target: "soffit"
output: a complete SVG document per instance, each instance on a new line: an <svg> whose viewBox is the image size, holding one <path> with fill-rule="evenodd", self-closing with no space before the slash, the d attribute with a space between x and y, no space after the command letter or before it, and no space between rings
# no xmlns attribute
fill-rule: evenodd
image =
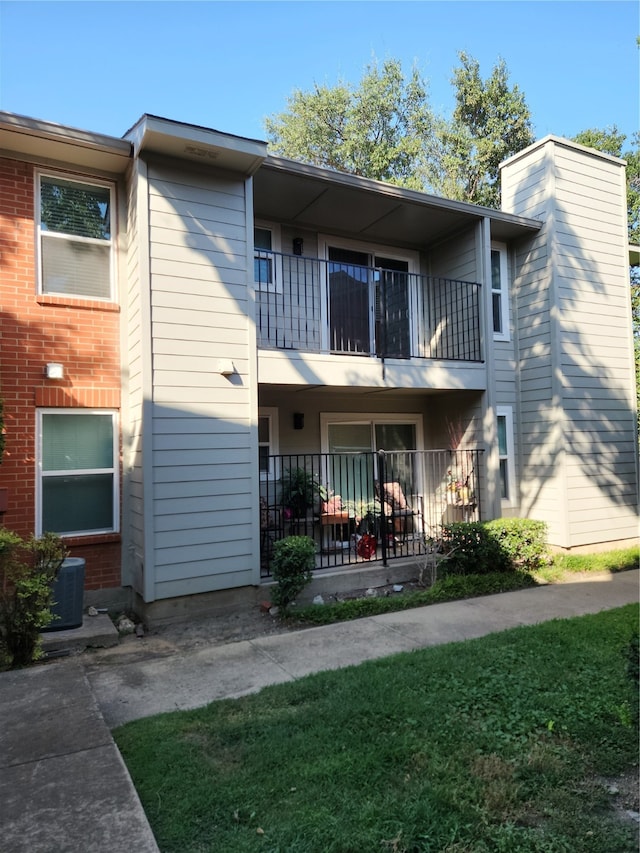
<svg viewBox="0 0 640 853"><path fill-rule="evenodd" d="M124 173L131 158L132 148L129 142L113 137L88 132L52 123L8 113L0 113L0 148L6 155L34 162L54 162L67 165L75 169L82 169L119 174Z"/></svg>
<svg viewBox="0 0 640 853"><path fill-rule="evenodd" d="M256 218L282 222L298 228L359 238L363 241L386 243L407 247L427 247L468 228L487 216L492 219L492 238L508 241L538 231L542 223L473 205L448 200L353 176L270 157L254 177L254 213Z"/></svg>
<svg viewBox="0 0 640 853"><path fill-rule="evenodd" d="M136 153L154 154L235 172L248 176L253 174L262 164L266 155L266 143L260 141L224 133L214 130L145 114L125 135L134 145Z"/></svg>

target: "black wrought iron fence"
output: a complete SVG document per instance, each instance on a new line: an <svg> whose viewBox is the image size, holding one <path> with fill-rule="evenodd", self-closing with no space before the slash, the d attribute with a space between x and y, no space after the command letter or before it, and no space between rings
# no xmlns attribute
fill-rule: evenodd
<svg viewBox="0 0 640 853"><path fill-rule="evenodd" d="M481 450L471 449L356 453L279 455L270 457L269 470L275 475L261 484L261 563L263 576L270 576L270 562L275 542L287 536L306 535L316 542L316 569L344 566L379 559L385 566L388 560L423 555L430 541L439 537L443 524L458 520L471 521L480 519Z"/></svg>
<svg viewBox="0 0 640 853"><path fill-rule="evenodd" d="M258 250L255 261L258 345L265 348L377 356L381 358L421 358L477 362L482 360L480 326L480 287L478 283L418 275L403 271L364 267L352 264Z"/></svg>

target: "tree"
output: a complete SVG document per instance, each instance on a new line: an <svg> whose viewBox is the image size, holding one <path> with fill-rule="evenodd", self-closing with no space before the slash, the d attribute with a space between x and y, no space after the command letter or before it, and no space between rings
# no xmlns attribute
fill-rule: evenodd
<svg viewBox="0 0 640 853"><path fill-rule="evenodd" d="M459 52L461 65L454 70L453 84L455 88L456 105L451 121L439 120L437 131L440 148L439 156L431 160L428 178L433 189L446 197L482 204L491 207L500 208L499 164L509 156L521 150L534 141L530 112L523 94L516 84L510 88L508 70L504 60L500 60L486 80L481 78L479 63L465 52Z"/></svg>
<svg viewBox="0 0 640 853"><path fill-rule="evenodd" d="M312 92L294 91L288 101L288 111L264 120L272 152L298 160L413 188L420 188L419 172L432 131L433 119L428 102L426 88L415 67L406 81L399 61L387 60L381 66L375 61L367 67L358 88L342 81L334 88L315 85Z"/></svg>
<svg viewBox="0 0 640 853"><path fill-rule="evenodd" d="M506 63L498 62L488 80L481 79L478 61L460 52L461 67L455 69L452 82L456 89L456 107L451 120L435 116L428 103L426 86L415 67L408 79L404 78L400 62L388 59L381 66L375 61L367 67L358 88L341 81L335 88L316 85L309 94L297 89L288 101L288 111L266 119L265 124L272 151L291 158L454 198L499 207L498 168L499 161L533 142L529 110L518 86L509 87Z"/></svg>

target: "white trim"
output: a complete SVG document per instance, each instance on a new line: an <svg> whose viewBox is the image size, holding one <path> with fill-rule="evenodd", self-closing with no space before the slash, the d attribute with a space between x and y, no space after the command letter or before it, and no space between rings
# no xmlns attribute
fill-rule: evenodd
<svg viewBox="0 0 640 853"><path fill-rule="evenodd" d="M368 425L370 429L370 448L368 452L375 453L375 426L379 424L408 424L415 427L415 450L424 450L423 429L423 415L418 413L402 413L394 414L373 412L375 413L320 413L321 445L321 453L329 453L329 445L328 432L330 424ZM416 474L418 479L413 484L412 497L422 495L424 485L421 481L421 466L417 466ZM324 471L324 482L328 485L329 479ZM375 462L375 477L380 476Z"/></svg>
<svg viewBox="0 0 640 853"><path fill-rule="evenodd" d="M253 281L256 292L282 293L283 289L283 283L281 249L282 244L281 239L281 227L279 224L263 220L254 220L253 229L261 229L271 232L271 250L259 249L255 247L255 241L253 237L253 252L252 269L255 270L256 253L261 258L270 260L272 264L272 269L273 281L261 284L255 277L255 271L253 274Z"/></svg>
<svg viewBox="0 0 640 853"><path fill-rule="evenodd" d="M269 428L269 439L268 444L270 457L279 455L279 411L277 407L259 407L258 412L258 419L265 418L268 420ZM259 471L260 478L261 482L276 480L280 478L279 466L277 460L270 460L269 472ZM259 439L259 428L258 431L258 447L264 446Z"/></svg>
<svg viewBox="0 0 640 853"><path fill-rule="evenodd" d="M513 421L513 411L511 406L496 406L496 437L498 456L499 462L506 459L507 467L507 498L501 498L501 505L504 507L511 507L517 505L516 495L515 472L514 436ZM499 443L498 418L505 418L505 428L507 447L507 451L506 455L500 455Z"/></svg>
<svg viewBox="0 0 640 853"><path fill-rule="evenodd" d="M490 280L491 290L491 326L493 333L493 339L496 341L510 341L510 327L509 294L508 257L507 248L506 244L495 242L491 242L491 251L498 251L500 258L500 291L493 290L493 282ZM500 293L500 315L502 330L498 332L493 328L493 299L494 293ZM490 263L490 271L492 266Z"/></svg>
<svg viewBox="0 0 640 853"><path fill-rule="evenodd" d="M424 450L423 427L423 415L418 413L399 413L395 414L385 413L330 413L320 412L320 421L321 453L329 453L328 424L338 423L345 424L367 424L371 425L372 451L375 424L410 424L415 426L416 450Z"/></svg>
<svg viewBox="0 0 640 853"><path fill-rule="evenodd" d="M363 252L373 256L380 255L396 260L408 261L409 273L419 274L419 252L401 249L397 247L345 238L335 237L329 234L318 234L318 253L320 258L328 261L328 246Z"/></svg>
<svg viewBox="0 0 640 853"><path fill-rule="evenodd" d="M36 499L35 504L36 514L35 525L36 535L40 536L44 532L42 528L42 482L44 474L42 465L43 461L43 416L48 414L65 415L92 415L109 416L112 420L112 460L113 464L111 468L89 469L67 469L57 472L46 472L46 476L50 477L97 473L105 474L110 472L113 477L112 508L113 518L113 527L107 529L103 528L99 529L76 531L65 531L59 535L66 537L77 536L90 536L107 533L118 533L120 529L120 504L119 427L118 410L108 409L69 408L42 408L36 410Z"/></svg>
<svg viewBox="0 0 640 853"><path fill-rule="evenodd" d="M118 223L117 201L114 182L76 173L72 173L50 170L36 170L34 185L35 198L34 207L34 218L36 253L37 291L38 295L49 295L111 303L117 301L116 246ZM80 184L84 186L105 188L109 190L110 218L110 239L89 238L66 233L41 231L41 187L43 178ZM55 291L45 291L43 287L42 264L42 240L45 235L47 239L53 238L108 247L109 251L109 296L103 297L92 294L70 293Z"/></svg>

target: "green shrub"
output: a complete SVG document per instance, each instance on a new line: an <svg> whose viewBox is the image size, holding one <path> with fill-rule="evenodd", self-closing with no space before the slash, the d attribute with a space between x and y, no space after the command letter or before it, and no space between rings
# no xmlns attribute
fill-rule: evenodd
<svg viewBox="0 0 640 853"><path fill-rule="evenodd" d="M0 649L9 666L14 668L28 665L38 657L40 631L52 621L52 585L67 553L61 539L54 534L48 533L39 538L31 537L27 540L6 529L0 529Z"/></svg>
<svg viewBox="0 0 640 853"><path fill-rule="evenodd" d="M542 522L526 519L515 518L511 519L498 519L487 522L456 522L443 526L443 553L446 559L442 564L443 574L450 575L484 574L519 570L534 571L548 562L546 539L546 525Z"/></svg>
<svg viewBox="0 0 640 853"><path fill-rule="evenodd" d="M286 611L289 606L312 579L312 571L315 566L315 543L309 536L290 536L276 542L273 549L273 556L271 562L272 575L276 583L272 590L272 600L275 605Z"/></svg>
<svg viewBox="0 0 640 853"><path fill-rule="evenodd" d="M483 522L455 522L443 526L443 553L446 558L442 563L443 575L485 574L491 572L504 572L512 569L511 561Z"/></svg>
<svg viewBox="0 0 640 853"><path fill-rule="evenodd" d="M547 544L547 525L543 522L530 519L518 518L501 518L484 523L486 528L492 537L498 541L501 549L508 557L513 567L535 572L550 562Z"/></svg>

